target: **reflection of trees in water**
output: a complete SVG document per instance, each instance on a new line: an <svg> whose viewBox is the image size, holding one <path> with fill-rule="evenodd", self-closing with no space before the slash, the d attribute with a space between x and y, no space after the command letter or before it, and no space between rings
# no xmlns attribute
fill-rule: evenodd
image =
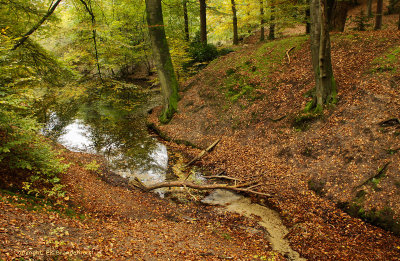
<svg viewBox="0 0 400 261"><path fill-rule="evenodd" d="M76 118L83 120L87 127L85 132L92 145L89 149L105 156L112 164L116 169L125 170L133 169L145 171L150 169L156 171L164 166L158 166L152 157L156 156L151 154L160 149L158 143L153 138L148 135L145 119L146 115L146 105L139 106L135 109L127 110L118 107L122 102L115 103L110 101L107 97L102 100L79 100L56 104L47 107L47 113L42 121L47 123L48 128L44 130L45 134L56 139L60 138L65 132L66 127L72 123Z"/></svg>
<svg viewBox="0 0 400 261"><path fill-rule="evenodd" d="M83 111L85 112L83 116L85 121L89 126L88 138L92 141L95 151L102 154L107 158L114 163L115 167L119 169L139 169L137 168L146 169L158 167L152 163L152 159L149 154L158 147L154 139L149 136L146 127L144 113L139 110L133 114L123 110L119 110L103 104L93 104L89 107L88 105Z"/></svg>
<svg viewBox="0 0 400 261"><path fill-rule="evenodd" d="M79 102L75 101L70 101L62 103L55 103L51 105L45 106L37 115L38 121L41 123L46 124L45 128L43 129L43 133L48 137L54 140L58 140L61 136L65 134L65 128L73 122L76 115L79 109Z"/></svg>

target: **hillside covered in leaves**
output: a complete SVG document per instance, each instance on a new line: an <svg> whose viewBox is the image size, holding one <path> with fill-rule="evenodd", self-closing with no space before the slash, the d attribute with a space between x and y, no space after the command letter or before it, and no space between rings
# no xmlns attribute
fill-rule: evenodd
<svg viewBox="0 0 400 261"><path fill-rule="evenodd" d="M273 195L266 201L277 208L291 230L288 236L295 250L310 260L393 260L399 259L400 211L399 141L400 127L400 73L399 45L400 35L392 19L392 29L365 32L348 30L344 33L336 33L331 36L333 67L338 89L338 102L320 113L303 112L314 88L308 37L302 36L290 37L267 43L248 44L215 61L182 87L178 113L168 125L158 125L159 130L172 140L184 140L204 149L215 140L221 137L221 141L214 151L201 159L201 165L206 166L213 173L220 173L247 181L259 181L262 185L258 191ZM198 150L180 145L178 148L193 156ZM156 111L150 120L157 125Z"/></svg>

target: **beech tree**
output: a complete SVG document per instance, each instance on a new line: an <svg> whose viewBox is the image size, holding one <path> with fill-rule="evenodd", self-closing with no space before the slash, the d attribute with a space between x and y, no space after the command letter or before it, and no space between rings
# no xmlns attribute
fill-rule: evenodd
<svg viewBox="0 0 400 261"><path fill-rule="evenodd" d="M377 0L377 2L376 17L374 30L380 30L382 26L383 7L383 0Z"/></svg>
<svg viewBox="0 0 400 261"><path fill-rule="evenodd" d="M265 31L264 26L265 22L264 15L264 1L262 0L260 0L260 41L264 41L265 39Z"/></svg>
<svg viewBox="0 0 400 261"><path fill-rule="evenodd" d="M330 103L335 101L337 92L336 85L333 73L331 61L331 52L329 32L329 24L327 14L327 0L311 0L310 8L311 28L310 39L311 37L311 46L312 62L316 85L316 90L314 98L308 109L315 108L317 112L322 109L323 105Z"/></svg>
<svg viewBox="0 0 400 261"><path fill-rule="evenodd" d="M238 27L237 20L236 7L235 0L231 0L232 14L233 32L233 43L234 45L238 45L239 41L238 34Z"/></svg>
<svg viewBox="0 0 400 261"><path fill-rule="evenodd" d="M200 40L201 42L206 44L207 42L207 21L206 4L206 0L199 0L200 6Z"/></svg>
<svg viewBox="0 0 400 261"><path fill-rule="evenodd" d="M163 98L163 110L159 118L161 123L167 123L172 117L177 110L178 96L178 83L175 74L172 62L168 44L166 37L163 19L161 0L146 0L146 6L147 20L154 61L157 69L159 81L160 81Z"/></svg>

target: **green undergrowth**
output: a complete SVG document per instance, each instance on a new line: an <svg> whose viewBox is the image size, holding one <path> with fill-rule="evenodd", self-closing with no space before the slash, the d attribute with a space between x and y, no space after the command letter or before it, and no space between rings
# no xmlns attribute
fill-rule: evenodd
<svg viewBox="0 0 400 261"><path fill-rule="evenodd" d="M2 201L10 204L21 209L26 210L32 212L40 212L57 213L65 217L74 218L82 220L86 219L85 214L79 213L66 203L66 201L61 202L39 196L35 196L27 194L22 191L9 189L0 189L0 201Z"/></svg>
<svg viewBox="0 0 400 261"><path fill-rule="evenodd" d="M281 70L283 63L287 60L286 52L290 49L294 47L294 50L290 53L293 54L309 38L306 36L298 36L269 42L262 45L251 55L234 56L224 62L231 65L225 70L225 77L219 88L225 95L228 101L234 103L241 99L245 99L251 102L264 97L264 95L256 92L257 89L263 89L265 85L269 80L268 78L271 73L278 70Z"/></svg>
<svg viewBox="0 0 400 261"><path fill-rule="evenodd" d="M391 208L387 206L382 209L378 209L374 208L367 210L363 207L363 203L365 198L366 193L364 190L360 190L352 201L348 202L338 202L337 205L338 207L353 217L359 218L366 222L392 232L396 235L400 237L400 220L394 218L394 212Z"/></svg>
<svg viewBox="0 0 400 261"><path fill-rule="evenodd" d="M375 73L390 72L394 73L397 72L399 63L400 55L400 46L396 46L398 47L391 48L385 53L384 54L380 56L375 58L372 62L372 68L370 69L370 73Z"/></svg>
<svg viewBox="0 0 400 261"><path fill-rule="evenodd" d="M310 128L311 124L318 120L322 118L322 113L306 112L302 112L295 116L292 122L292 126L295 130L300 132L302 131L306 131Z"/></svg>

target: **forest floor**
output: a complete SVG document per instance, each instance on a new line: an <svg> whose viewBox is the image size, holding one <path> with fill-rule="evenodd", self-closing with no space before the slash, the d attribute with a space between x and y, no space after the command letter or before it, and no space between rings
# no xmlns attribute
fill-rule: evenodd
<svg viewBox="0 0 400 261"><path fill-rule="evenodd" d="M250 43L211 63L202 71L183 85L177 114L168 125L158 125L157 120L159 109L154 110L149 120L157 126L162 134L172 139L169 145L193 157L202 150L176 144L172 141L187 141L201 148L205 148L217 139L222 139L215 149L197 162L212 174L220 173L249 182L260 182L259 192L272 194L266 201L278 210L290 231L287 237L293 249L309 260L400 260L400 254L400 229L400 150L399 146L400 128L400 32L396 27L397 16L385 16L385 30L363 32L348 30L344 33L335 33L331 35L333 68L338 89L338 103L326 109L322 114L305 113L304 109L314 86L308 38L303 36L291 37L268 43ZM389 232L365 222L357 216L393 231Z"/></svg>
<svg viewBox="0 0 400 261"><path fill-rule="evenodd" d="M210 174L224 173L247 182L255 181L261 184L257 191L268 193L270 197L251 197L255 201L261 201L277 210L289 231L287 237L293 249L309 260L400 260L400 238L392 233L364 222L340 209L354 209L366 218L380 220L397 233L400 210L399 142L400 122L394 120L381 124L387 120L400 118L400 90L399 31L395 30L395 17L385 17L384 24L389 25L382 31L336 33L332 35L332 51L335 77L338 85L338 103L319 115L302 113L313 85L308 41L306 36L287 38L263 44L254 41L213 62L204 70L183 85L178 113L168 125L158 125L156 108L149 119L166 135L173 139L167 145L194 158L201 150L178 144L173 140L185 140L204 148L220 137L222 139L215 149L197 162ZM193 200L183 204L160 198L154 194L141 192L119 176L109 172L105 166L95 170L86 167L94 160L102 160L92 155L61 150L66 162L71 164L67 172L62 175L62 184L66 185L67 196L59 204L0 189L0 260L276 260L287 260L280 254L273 251L267 240L267 232L255 221L234 213L226 213ZM287 56L286 51L295 47Z"/></svg>
<svg viewBox="0 0 400 261"><path fill-rule="evenodd" d="M86 166L94 160L100 162L101 158L91 155L63 150L62 155L70 165L68 171L62 175L62 184L66 185L67 197L59 205L6 190L0 190L0 260L176 260L257 260L271 258L275 260L286 260L283 256L273 251L266 238L265 230L258 223L238 214L215 211L216 208L195 202L178 203L158 197L155 193L145 193L129 185L126 179L109 172L104 165L97 170L88 170Z"/></svg>

